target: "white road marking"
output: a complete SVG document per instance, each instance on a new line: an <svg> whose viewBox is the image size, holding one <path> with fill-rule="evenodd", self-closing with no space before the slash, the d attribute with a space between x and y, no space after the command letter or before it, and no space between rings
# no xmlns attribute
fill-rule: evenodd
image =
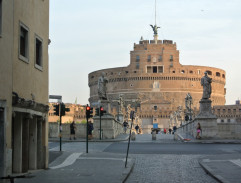
<svg viewBox="0 0 241 183"><path fill-rule="evenodd" d="M125 161L125 158L106 158L92 157L81 157L77 159L87 159L100 160L118 160Z"/></svg>
<svg viewBox="0 0 241 183"><path fill-rule="evenodd" d="M61 168L71 165L77 160L82 153L74 153L72 154L66 158L64 162L59 165L52 167L50 167L50 169L54 169Z"/></svg>
<svg viewBox="0 0 241 183"><path fill-rule="evenodd" d="M229 161L239 166L240 168L241 166L241 159L237 159L235 160L231 160Z"/></svg>

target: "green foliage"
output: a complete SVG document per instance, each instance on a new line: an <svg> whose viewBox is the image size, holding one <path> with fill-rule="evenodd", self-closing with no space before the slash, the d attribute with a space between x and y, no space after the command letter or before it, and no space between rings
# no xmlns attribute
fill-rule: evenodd
<svg viewBox="0 0 241 183"><path fill-rule="evenodd" d="M86 120L82 120L81 123L82 124L86 124L88 122Z"/></svg>

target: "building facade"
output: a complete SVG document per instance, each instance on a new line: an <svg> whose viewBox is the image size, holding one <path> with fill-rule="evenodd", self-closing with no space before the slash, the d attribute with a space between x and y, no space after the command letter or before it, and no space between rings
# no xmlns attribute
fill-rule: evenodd
<svg viewBox="0 0 241 183"><path fill-rule="evenodd" d="M118 107L117 102L120 95L122 95L126 106L130 104L136 109L139 120L144 133L149 132L155 122L161 128L169 128L170 115L179 108L185 108L185 98L188 92L191 94L193 101L192 107L195 111L199 111L199 102L202 97L203 89L201 85L201 79L204 75L204 71L213 79L211 100L213 101L212 105L224 105L226 91L225 87L226 79L225 80L226 74L224 70L217 68L205 66L187 65L180 64L179 59L179 50L177 50L176 43L170 40L145 40L141 39L138 44L134 44L134 49L130 53L130 64L126 67L113 68L100 70L89 73L89 77L90 96L89 101L91 105L96 103L98 100L98 79L101 75L103 71L108 79L107 90L108 99L111 101L113 110L118 111ZM157 34L153 36L157 39Z"/></svg>
<svg viewBox="0 0 241 183"><path fill-rule="evenodd" d="M233 123L237 123L241 124L241 108L240 101L235 101L237 102L233 105L221 105L213 106L213 112L217 117L217 123L229 123L227 124Z"/></svg>
<svg viewBox="0 0 241 183"><path fill-rule="evenodd" d="M66 102L65 107L70 109L70 111L65 113L65 116L62 116L62 123L72 123L70 122L74 121L78 123L81 123L82 121L86 121L86 106L85 106L78 104L73 104L67 103ZM54 105L56 105L56 103L49 103L48 121L51 123L52 122L59 122L60 120L59 116L56 116L54 113Z"/></svg>
<svg viewBox="0 0 241 183"><path fill-rule="evenodd" d="M0 0L0 76L1 80L0 91L0 177L9 175L13 173L21 173L30 170L40 169L48 167L48 126L47 122L48 112L48 56L49 32L49 0L23 0L19 1L15 0Z"/></svg>

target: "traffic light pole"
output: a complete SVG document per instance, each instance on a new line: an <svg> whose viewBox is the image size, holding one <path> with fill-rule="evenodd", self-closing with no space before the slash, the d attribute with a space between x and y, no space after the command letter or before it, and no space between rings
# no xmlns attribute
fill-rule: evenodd
<svg viewBox="0 0 241 183"><path fill-rule="evenodd" d="M62 121L61 108L61 104L60 106L60 128L59 126L60 133L59 137L60 135L60 151L62 151Z"/></svg>
<svg viewBox="0 0 241 183"><path fill-rule="evenodd" d="M102 131L101 130L102 130L101 127L101 112L99 107L99 110L100 120L100 141L102 139L101 136Z"/></svg>
<svg viewBox="0 0 241 183"><path fill-rule="evenodd" d="M128 156L129 150L130 141L132 126L134 118L134 111L130 111L132 112L131 117L132 123L131 121L131 126L129 135L128 146L127 151L125 165L125 169L127 165L127 163Z"/></svg>
<svg viewBox="0 0 241 183"><path fill-rule="evenodd" d="M86 153L88 153L88 118L85 119L87 119L86 128Z"/></svg>

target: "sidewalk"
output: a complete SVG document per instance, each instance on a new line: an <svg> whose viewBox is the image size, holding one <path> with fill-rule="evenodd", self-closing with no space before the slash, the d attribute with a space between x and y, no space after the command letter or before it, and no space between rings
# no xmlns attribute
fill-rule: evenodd
<svg viewBox="0 0 241 183"><path fill-rule="evenodd" d="M122 134L118 135L115 139L92 139L88 141L90 142L117 142L124 141L128 140L129 136L129 134ZM62 138L62 142L86 142L86 138L76 138L76 140L72 140L74 139L70 140L69 138ZM59 142L60 138L49 138L49 142Z"/></svg>
<svg viewBox="0 0 241 183"><path fill-rule="evenodd" d="M204 170L211 176L218 180L219 182L226 183L240 183L241 181L241 153L239 154L230 154L218 155L206 156L206 157L199 160L199 163ZM225 144L241 144L241 140L233 139L206 140L202 140L196 139L190 135L181 134L177 134L178 138L182 141L188 143L209 143L209 144L213 143L218 144L216 143Z"/></svg>
<svg viewBox="0 0 241 183"><path fill-rule="evenodd" d="M241 181L241 154L226 154L224 155L218 155L208 156L204 158L199 160L199 164L203 167L206 172L219 181L223 183L240 183Z"/></svg>
<svg viewBox="0 0 241 183"><path fill-rule="evenodd" d="M99 152L97 153L77 153L63 152L63 154L50 164L48 170L37 171L32 173L33 178L23 179L19 179L14 182L21 183L44 183L42 182L49 183L67 183L65 182L77 183L81 182L86 183L98 183L107 182L120 183L125 181L131 172L133 168L134 164L134 160L129 158L127 164L127 168L125 168L125 154L116 154Z"/></svg>
<svg viewBox="0 0 241 183"><path fill-rule="evenodd" d="M241 144L241 140L239 139L214 139L210 140L204 139L196 139L192 136L188 134L183 134L177 133L176 136L177 134L178 139L184 142L189 143L204 143L206 144L210 143L221 144Z"/></svg>

